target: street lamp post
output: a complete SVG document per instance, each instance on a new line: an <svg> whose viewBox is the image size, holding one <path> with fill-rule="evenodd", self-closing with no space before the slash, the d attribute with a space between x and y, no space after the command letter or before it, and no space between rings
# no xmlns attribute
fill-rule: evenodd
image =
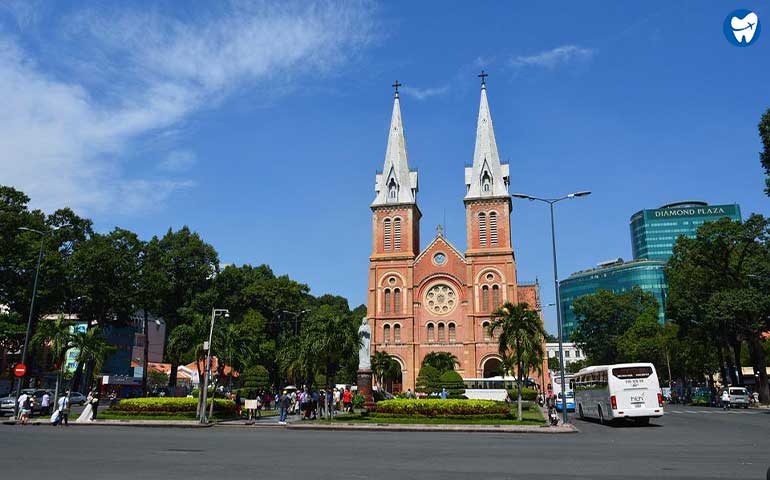
<svg viewBox="0 0 770 480"><path fill-rule="evenodd" d="M568 423L567 401L565 379L565 370L563 346L563 326L559 288L555 234L554 211L554 204L567 199L576 198L590 195L591 191L580 191L557 198L541 198L519 193L511 195L515 198L543 202L549 204L551 226L553 269L554 275L555 301L557 309L557 318L560 372L561 388L563 407L563 423Z"/></svg>
<svg viewBox="0 0 770 480"><path fill-rule="evenodd" d="M47 234L68 225L63 225L55 227L48 231L43 231L25 227L20 227L16 230L35 233L40 235L40 244L39 253L37 261L29 312L28 320L26 328L25 339L22 351L22 356L21 363L26 364L27 351L31 333L35 302L37 288L41 263L43 255L44 241ZM26 372L25 375L17 378L16 393L15 395L16 399L20 396L23 380L26 376ZM17 417L19 407L18 400L15 403L15 412Z"/></svg>
<svg viewBox="0 0 770 480"><path fill-rule="evenodd" d="M207 395L211 366L211 351L213 335L214 322L216 317L223 314L225 318L229 318L229 310L213 308L212 311L209 338L206 346L207 354L206 366L202 396L203 400L200 415L200 424L207 424L206 412ZM213 403L213 397L212 399L212 405Z"/></svg>

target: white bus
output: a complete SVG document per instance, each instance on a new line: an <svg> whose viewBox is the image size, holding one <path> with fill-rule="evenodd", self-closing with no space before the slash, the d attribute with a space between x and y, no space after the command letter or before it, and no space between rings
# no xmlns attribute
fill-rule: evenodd
<svg viewBox="0 0 770 480"><path fill-rule="evenodd" d="M649 424L649 419L663 416L663 398L654 366L650 363L630 363L611 365L586 367L573 376L573 386L577 411L580 418L590 417L597 418L602 424L617 419L628 419L640 424Z"/></svg>

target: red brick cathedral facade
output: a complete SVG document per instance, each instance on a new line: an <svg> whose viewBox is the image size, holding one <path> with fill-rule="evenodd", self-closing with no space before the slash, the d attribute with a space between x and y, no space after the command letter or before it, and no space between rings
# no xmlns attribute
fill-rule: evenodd
<svg viewBox="0 0 770 480"><path fill-rule="evenodd" d="M511 243L509 180L509 166L500 162L486 94L486 86L482 84L473 166L465 168L465 195L467 250L463 254L445 238L440 229L425 249L420 250L420 210L417 204L418 175L409 168L398 93L395 97L384 166L375 179L376 198L371 205L373 239L368 281L368 316L372 331L371 351L385 351L395 357L402 367L402 382L393 389L413 389L423 358L431 351L452 352L459 361L457 370L465 379L498 375L500 362L495 335L489 328L491 312L503 302L525 302L540 311L538 284L517 285L516 263Z"/></svg>

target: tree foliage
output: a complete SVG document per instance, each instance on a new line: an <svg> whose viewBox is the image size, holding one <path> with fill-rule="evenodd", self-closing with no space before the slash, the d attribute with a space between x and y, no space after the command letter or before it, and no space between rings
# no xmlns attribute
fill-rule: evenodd
<svg viewBox="0 0 770 480"><path fill-rule="evenodd" d="M760 162L765 171L767 177L765 181L766 183L765 191L766 195L770 196L770 108L762 116L758 125L759 135L763 146L763 150L760 154Z"/></svg>
<svg viewBox="0 0 770 480"><path fill-rule="evenodd" d="M454 370L454 369L458 362L457 356L449 352L434 351L427 353L422 362L422 367L429 366L435 368L440 374L450 370Z"/></svg>

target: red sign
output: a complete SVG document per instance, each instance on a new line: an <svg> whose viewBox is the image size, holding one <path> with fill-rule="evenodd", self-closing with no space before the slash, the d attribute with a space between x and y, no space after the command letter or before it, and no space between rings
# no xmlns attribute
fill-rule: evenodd
<svg viewBox="0 0 770 480"><path fill-rule="evenodd" d="M14 368L14 373L16 377L22 377L24 376L26 372L26 368L25 364L17 364Z"/></svg>

